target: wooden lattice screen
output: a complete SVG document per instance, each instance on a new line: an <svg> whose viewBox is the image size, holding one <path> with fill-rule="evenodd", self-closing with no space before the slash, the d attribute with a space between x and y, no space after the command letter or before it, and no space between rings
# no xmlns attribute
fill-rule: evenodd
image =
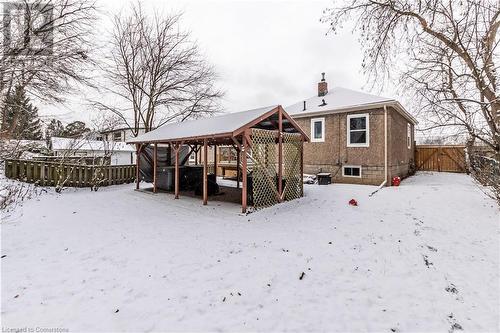
<svg viewBox="0 0 500 333"><path fill-rule="evenodd" d="M277 150L276 139L279 131L256 129L252 129L252 158L253 163L252 182L253 206L255 209L272 206L278 202L277 177L276 167L277 165Z"/></svg>
<svg viewBox="0 0 500 333"><path fill-rule="evenodd" d="M302 188L303 184L302 179L302 171L301 167L302 157L302 147L301 135L297 133L283 133L283 177L285 180L285 186L283 190L283 196L284 200L291 200L299 198L302 196Z"/></svg>
<svg viewBox="0 0 500 333"><path fill-rule="evenodd" d="M280 195L278 191L278 146L277 141L278 135L278 131L256 129L252 129L252 158L253 163L252 184L253 208L257 209L271 206L279 202ZM302 170L301 166L302 158L302 146L301 135L297 133L283 133L283 163L282 167L283 175L283 193L280 197L284 200L292 200L301 197L303 192L302 186Z"/></svg>

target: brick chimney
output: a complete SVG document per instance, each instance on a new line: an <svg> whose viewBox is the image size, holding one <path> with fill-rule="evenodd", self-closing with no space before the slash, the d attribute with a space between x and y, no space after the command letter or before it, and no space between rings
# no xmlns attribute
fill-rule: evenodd
<svg viewBox="0 0 500 333"><path fill-rule="evenodd" d="M328 92L328 88L327 83L325 79L325 74L324 72L320 74L322 74L322 78L320 82L318 84L318 96L320 97L325 96Z"/></svg>

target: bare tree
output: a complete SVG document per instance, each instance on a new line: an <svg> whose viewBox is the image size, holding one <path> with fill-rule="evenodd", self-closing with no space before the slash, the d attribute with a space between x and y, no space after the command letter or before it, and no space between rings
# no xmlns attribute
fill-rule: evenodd
<svg viewBox="0 0 500 333"><path fill-rule="evenodd" d="M191 40L189 33L181 30L179 26L181 15L177 14L163 16L156 14L152 17L146 15L139 5L133 5L129 15L120 14L114 18L114 26L111 55L108 66L104 69L106 74L106 81L102 88L107 93L117 98L119 102L112 105L99 101L93 101L93 105L102 110L109 111L119 116L126 125L137 135L140 128L144 128L146 132L165 123L199 117L219 111L218 99L223 95L214 85L216 75L213 68L205 60L195 42Z"/></svg>
<svg viewBox="0 0 500 333"><path fill-rule="evenodd" d="M72 91L75 83L91 84L89 78L86 74L93 62L90 56L92 50L94 23L97 17L96 8L92 0L23 0L2 3L3 11L2 24L0 28L1 40L0 47L2 52L0 63L0 110L4 111L3 104L5 98L15 86L21 86L31 95L35 96L42 100L56 102L63 102L65 94Z"/></svg>
<svg viewBox="0 0 500 333"><path fill-rule="evenodd" d="M331 8L326 10L321 21L329 23L332 31L336 31L347 19L356 22L354 29L360 33L364 53L363 68L370 78L378 80L385 79L390 75L396 75L400 78L401 86L406 92L413 92L415 104L420 110L423 130L442 128L456 135L465 133L469 139L469 145L480 143L487 146L495 152L496 159L500 161L500 101L497 88L499 55L498 48L499 41L498 32L500 25L500 3L496 0L470 0L466 1L438 0L352 0L348 4L338 8Z"/></svg>

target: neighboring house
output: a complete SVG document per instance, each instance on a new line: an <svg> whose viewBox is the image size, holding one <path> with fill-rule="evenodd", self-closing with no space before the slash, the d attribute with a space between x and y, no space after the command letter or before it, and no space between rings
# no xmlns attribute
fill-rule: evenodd
<svg viewBox="0 0 500 333"><path fill-rule="evenodd" d="M124 142L131 138L135 137L133 134L132 130L128 127L121 127L123 128L119 128L102 131L100 133L100 137L96 138L99 140L105 141ZM140 135L141 134L145 133L145 129L140 127L138 131Z"/></svg>
<svg viewBox="0 0 500 333"><path fill-rule="evenodd" d="M87 160L93 158L108 158L111 165L120 165L135 164L136 158L135 146L124 142L103 141L83 139L62 138L58 137L52 137L50 141L50 148L53 152L55 157L65 157L73 159L77 157Z"/></svg>
<svg viewBox="0 0 500 333"><path fill-rule="evenodd" d="M332 174L332 180L337 182L379 185L385 181L388 186L393 176L406 177L413 166L414 152L414 127L417 122L404 108L398 101L391 99L339 87L335 87L329 91L323 74L323 78L318 84L318 95L284 108L310 136L311 142L304 145L304 173L316 174L320 172L327 172Z"/></svg>

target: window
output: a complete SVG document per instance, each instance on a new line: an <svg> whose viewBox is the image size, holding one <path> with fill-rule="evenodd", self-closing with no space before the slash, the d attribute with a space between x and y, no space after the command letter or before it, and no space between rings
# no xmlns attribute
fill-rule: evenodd
<svg viewBox="0 0 500 333"><path fill-rule="evenodd" d="M324 142L325 130L325 125L324 127L325 119L323 118L314 118L312 119L311 120L311 142Z"/></svg>
<svg viewBox="0 0 500 333"><path fill-rule="evenodd" d="M343 169L343 177L352 177L361 178L361 166L344 166Z"/></svg>
<svg viewBox="0 0 500 333"><path fill-rule="evenodd" d="M347 147L369 147L369 114L354 114L347 116Z"/></svg>
<svg viewBox="0 0 500 333"><path fill-rule="evenodd" d="M122 135L122 133L120 132L116 132L114 133L113 134L113 141L121 141Z"/></svg>
<svg viewBox="0 0 500 333"><path fill-rule="evenodd" d="M408 149L411 149L412 145L412 128L410 123L408 123L407 126L407 145Z"/></svg>

